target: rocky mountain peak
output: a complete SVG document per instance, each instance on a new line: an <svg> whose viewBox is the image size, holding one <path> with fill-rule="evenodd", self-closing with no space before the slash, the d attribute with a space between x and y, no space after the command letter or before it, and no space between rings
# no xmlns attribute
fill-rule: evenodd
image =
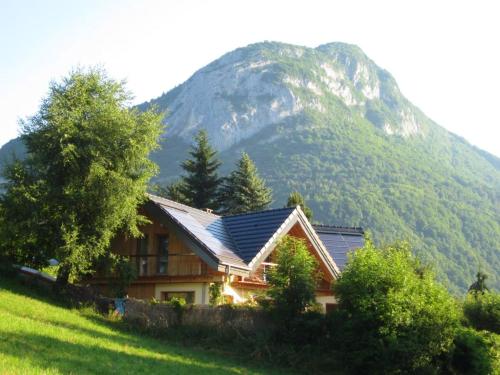
<svg viewBox="0 0 500 375"><path fill-rule="evenodd" d="M332 43L310 48L274 42L262 42L232 51L196 72L188 81L163 96L152 101L168 111L168 133L190 141L194 133L202 127L207 130L216 147L220 150L226 149L270 126L291 121L297 116L306 112L329 113L339 106L355 115L363 117L388 135L409 137L423 132L419 119L420 113L401 94L394 79L367 57L359 47L343 43Z"/></svg>

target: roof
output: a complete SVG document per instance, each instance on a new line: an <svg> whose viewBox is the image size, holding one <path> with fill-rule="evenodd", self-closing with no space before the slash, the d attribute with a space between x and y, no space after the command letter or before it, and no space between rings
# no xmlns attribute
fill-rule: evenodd
<svg viewBox="0 0 500 375"><path fill-rule="evenodd" d="M314 231L303 214L299 207L273 209L234 215L222 216L175 202L171 200L152 195L148 195L150 201L161 213L165 215L203 251L199 255L210 256L220 266L229 266L248 272L259 264L263 257L274 245L276 240L294 224L300 222L302 226L305 221L310 233ZM351 249L351 240L347 248L342 240L344 234L335 232L336 237L323 240L321 233L331 235L326 228L333 230L337 227L314 226L323 229L317 232L319 240L313 239L318 250L325 255L325 261L333 273L338 273L337 259L343 259L341 255L346 253L346 248ZM356 228L344 228L347 236L350 230L356 230ZM353 236L357 238L357 232L353 232ZM317 238L315 232L312 237Z"/></svg>
<svg viewBox="0 0 500 375"><path fill-rule="evenodd" d="M238 267L248 268L246 263L234 251L235 247L233 242L223 223L221 216L217 215L153 195L149 195L150 200L155 204L175 222L180 227L187 233L203 248L215 256L221 263Z"/></svg>
<svg viewBox="0 0 500 375"><path fill-rule="evenodd" d="M322 225L313 225L316 232L331 256L339 268L343 270L347 261L347 254L351 251L355 250L364 246L364 232L362 228L356 227L346 227Z"/></svg>
<svg viewBox="0 0 500 375"><path fill-rule="evenodd" d="M293 212L295 207L287 208L268 210L229 216L224 216L222 219L227 231L229 232L235 245L234 250L246 263L251 262L253 259Z"/></svg>

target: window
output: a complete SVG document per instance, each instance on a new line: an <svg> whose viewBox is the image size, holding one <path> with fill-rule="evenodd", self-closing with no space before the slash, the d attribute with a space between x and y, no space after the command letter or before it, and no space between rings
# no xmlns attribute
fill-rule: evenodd
<svg viewBox="0 0 500 375"><path fill-rule="evenodd" d="M193 304L194 302L195 292L193 291L177 291L173 292L162 292L162 300L167 301L169 301L174 298L183 299L189 304Z"/></svg>
<svg viewBox="0 0 500 375"><path fill-rule="evenodd" d="M277 266L277 264L272 262L272 259L270 254L262 264L262 281L267 282L269 281L269 273L271 269Z"/></svg>
<svg viewBox="0 0 500 375"><path fill-rule="evenodd" d="M167 274L168 266L168 249L169 241L167 236L163 235L158 235L158 241L157 264L157 273L160 274Z"/></svg>
<svg viewBox="0 0 500 375"><path fill-rule="evenodd" d="M147 258L148 250L148 235L144 235L143 237L138 239L137 242L137 263L138 275L140 276L144 276L148 274L148 256Z"/></svg>

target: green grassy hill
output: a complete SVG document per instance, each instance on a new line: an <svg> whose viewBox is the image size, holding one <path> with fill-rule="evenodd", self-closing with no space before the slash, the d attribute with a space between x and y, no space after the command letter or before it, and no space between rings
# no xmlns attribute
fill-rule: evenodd
<svg viewBox="0 0 500 375"><path fill-rule="evenodd" d="M150 338L123 332L117 329L103 318L89 310L81 311L61 307L20 285L0 277L0 374L166 374L271 374L273 371L247 367L224 355L184 347Z"/></svg>

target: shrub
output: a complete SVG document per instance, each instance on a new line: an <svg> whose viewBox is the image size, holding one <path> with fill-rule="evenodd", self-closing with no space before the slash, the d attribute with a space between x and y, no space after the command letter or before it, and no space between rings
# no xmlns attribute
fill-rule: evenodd
<svg viewBox="0 0 500 375"><path fill-rule="evenodd" d="M271 269L269 273L269 287L268 295L275 301L272 305L279 314L281 321L295 318L309 307L314 305L315 301L315 290L319 274L317 261L310 253L304 241L290 236L285 236L279 243L275 250L276 260L277 266Z"/></svg>
<svg viewBox="0 0 500 375"><path fill-rule="evenodd" d="M222 304L224 301L222 293L222 289L223 287L221 282L216 282L209 285L209 304L213 306Z"/></svg>
<svg viewBox="0 0 500 375"><path fill-rule="evenodd" d="M469 293L464 303L464 314L469 324L473 327L479 330L487 330L495 333L500 334L500 295L492 292L486 292L482 293Z"/></svg>
<svg viewBox="0 0 500 375"><path fill-rule="evenodd" d="M335 313L336 331L332 333L337 339L337 345L342 353L348 371L356 373L368 368L375 373L439 371L439 359L450 350L458 322L459 312L454 300L443 287L435 282L433 275L412 256L408 244L398 244L381 249L375 248L369 241L364 248L358 251L351 257L347 266L334 286L334 290L339 300L339 307Z"/></svg>
<svg viewBox="0 0 500 375"><path fill-rule="evenodd" d="M458 331L454 339L454 349L451 358L451 366L454 372L460 374L469 374L473 375L492 374L500 372L500 362L499 351L500 349L499 336L485 332L479 332L469 328L463 328Z"/></svg>

